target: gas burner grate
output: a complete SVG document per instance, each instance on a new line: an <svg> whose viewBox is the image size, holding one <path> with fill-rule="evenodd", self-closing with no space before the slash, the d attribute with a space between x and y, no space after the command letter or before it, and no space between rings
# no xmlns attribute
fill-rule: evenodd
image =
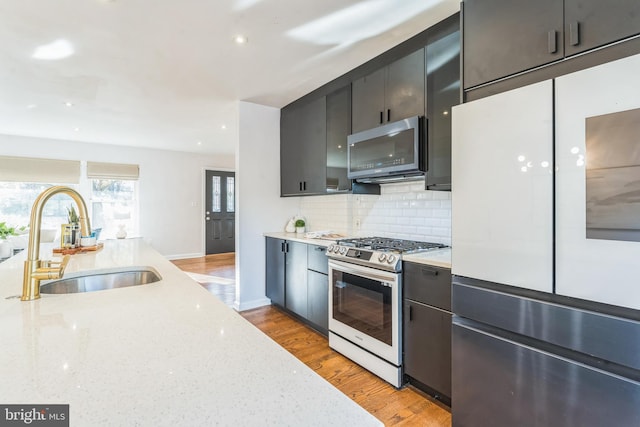
<svg viewBox="0 0 640 427"><path fill-rule="evenodd" d="M400 253L407 253L424 251L438 249L447 247L446 245L438 243L416 241L390 238L380 237L366 237L364 238L358 238L342 239L335 242L339 245L358 248L364 248L379 251L390 251Z"/></svg>

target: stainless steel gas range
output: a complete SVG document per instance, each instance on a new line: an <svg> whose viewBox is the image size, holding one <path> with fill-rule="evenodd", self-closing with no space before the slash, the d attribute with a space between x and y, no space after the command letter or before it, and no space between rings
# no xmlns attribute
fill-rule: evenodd
<svg viewBox="0 0 640 427"><path fill-rule="evenodd" d="M329 343L331 347L385 380L396 387L401 387L402 381L402 254L419 252L444 248L443 244L374 237L369 238L343 239L330 246L326 252L329 259Z"/></svg>

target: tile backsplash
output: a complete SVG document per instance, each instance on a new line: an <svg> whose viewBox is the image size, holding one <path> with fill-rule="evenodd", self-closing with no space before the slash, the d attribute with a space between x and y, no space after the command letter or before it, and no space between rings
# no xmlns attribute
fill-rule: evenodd
<svg viewBox="0 0 640 427"><path fill-rule="evenodd" d="M301 198L300 213L307 219L308 229L312 231L331 230L353 236L373 236L373 235L451 244L451 192L424 190L424 180L381 185L381 195L364 195L342 194L308 197Z"/></svg>

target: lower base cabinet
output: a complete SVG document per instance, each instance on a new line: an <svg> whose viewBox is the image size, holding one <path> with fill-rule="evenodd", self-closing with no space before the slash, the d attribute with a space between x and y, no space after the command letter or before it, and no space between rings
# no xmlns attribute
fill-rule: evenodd
<svg viewBox="0 0 640 427"><path fill-rule="evenodd" d="M326 258L326 247L308 244L300 242L266 237L266 296L271 299L272 304L276 305L295 315L320 332L326 335L328 331L328 262Z"/></svg>
<svg viewBox="0 0 640 427"><path fill-rule="evenodd" d="M405 344L405 356L404 360L405 374L427 387L440 399L450 404L451 390L451 342L452 314L446 311L423 304L415 301L405 300L404 305L405 320L404 324Z"/></svg>
<svg viewBox="0 0 640 427"><path fill-rule="evenodd" d="M307 318L307 302L308 298L307 289L307 245L301 242L287 241L286 243L287 251L286 255L285 282L285 307L303 318Z"/></svg>
<svg viewBox="0 0 640 427"><path fill-rule="evenodd" d="M403 311L404 345L404 373L410 383L432 395L446 404L451 405L452 388L451 384L452 358L451 345L452 337L451 288L451 269L406 262L403 265L404 294Z"/></svg>
<svg viewBox="0 0 640 427"><path fill-rule="evenodd" d="M328 276L324 274L312 270L308 270L308 294L307 319L312 323L318 327L320 331L326 334L328 333Z"/></svg>

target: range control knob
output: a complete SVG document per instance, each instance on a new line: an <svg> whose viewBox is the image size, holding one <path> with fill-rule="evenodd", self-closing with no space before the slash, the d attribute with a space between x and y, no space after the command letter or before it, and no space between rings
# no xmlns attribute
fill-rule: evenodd
<svg viewBox="0 0 640 427"><path fill-rule="evenodd" d="M346 254L347 250L347 248L343 246L339 248L340 255L341 254L343 255Z"/></svg>
<svg viewBox="0 0 640 427"><path fill-rule="evenodd" d="M378 258L379 262L384 262L386 260L387 256L387 254L383 253L381 253Z"/></svg>
<svg viewBox="0 0 640 427"><path fill-rule="evenodd" d="M390 265L391 264L396 260L396 256L392 254L391 254L387 257L387 261Z"/></svg>

